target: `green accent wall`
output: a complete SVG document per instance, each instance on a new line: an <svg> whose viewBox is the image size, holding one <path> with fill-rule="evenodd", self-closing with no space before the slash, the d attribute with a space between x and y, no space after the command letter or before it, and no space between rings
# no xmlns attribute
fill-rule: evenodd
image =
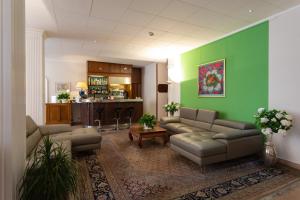
<svg viewBox="0 0 300 200"><path fill-rule="evenodd" d="M268 45L269 25L267 21L257 25L241 31L216 41L192 50L181 55L181 60L183 76L183 80L180 85L181 87L180 97L182 106L187 107L203 109L211 109L219 111L219 117L222 118L243 121L254 122L253 116L258 107L263 107L268 108ZM213 61L223 59L224 57L226 61L226 83L225 85L226 97L198 97L198 68L199 64L207 63Z"/></svg>

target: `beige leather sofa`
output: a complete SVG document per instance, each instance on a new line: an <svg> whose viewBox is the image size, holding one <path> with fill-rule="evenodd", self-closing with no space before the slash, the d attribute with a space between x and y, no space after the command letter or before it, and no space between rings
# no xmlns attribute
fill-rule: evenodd
<svg viewBox="0 0 300 200"><path fill-rule="evenodd" d="M235 121L216 119L217 115L217 111L205 110L201 110L186 108L180 108L180 117L165 117L160 120L160 126L167 129L167 130L170 135L170 147L175 151L195 162L202 166L218 162L237 158L253 154L260 153L263 147L262 137L260 133L253 124Z"/></svg>
<svg viewBox="0 0 300 200"><path fill-rule="evenodd" d="M101 142L102 138L100 134L95 129L91 128L80 128L73 130L70 125L55 125L37 126L37 125L30 116L26 116L26 150L27 160L30 156L38 146L43 144L43 137L49 135L50 139L57 143L62 145L66 150L69 154L71 156L72 151L77 152L89 150L98 149L101 147Z"/></svg>

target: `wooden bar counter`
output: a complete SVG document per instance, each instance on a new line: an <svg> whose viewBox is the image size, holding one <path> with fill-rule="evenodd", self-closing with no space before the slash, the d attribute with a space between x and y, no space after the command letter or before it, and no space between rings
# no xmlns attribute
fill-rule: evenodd
<svg viewBox="0 0 300 200"><path fill-rule="evenodd" d="M74 125L81 124L85 126L95 126L99 125L94 121L100 119L102 125L113 124L115 123L115 108L120 108L120 118L119 123L129 123L128 114L128 108L132 107L133 109L132 123L137 122L143 113L143 99L125 99L123 100L103 100L99 102L95 102L73 103L71 105L72 117L71 124ZM99 114L99 110L103 110L100 118Z"/></svg>

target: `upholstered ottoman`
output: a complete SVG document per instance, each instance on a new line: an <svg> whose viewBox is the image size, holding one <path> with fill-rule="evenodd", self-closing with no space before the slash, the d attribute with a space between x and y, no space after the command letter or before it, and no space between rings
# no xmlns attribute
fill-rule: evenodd
<svg viewBox="0 0 300 200"><path fill-rule="evenodd" d="M100 149L101 147L101 142L102 138L100 134L101 133L98 133L96 129L92 128L77 128L79 129L75 129L71 132L65 132L57 134L54 134L50 135L50 138L56 141L69 140L71 141L72 147L72 151L75 152L90 150L96 149Z"/></svg>

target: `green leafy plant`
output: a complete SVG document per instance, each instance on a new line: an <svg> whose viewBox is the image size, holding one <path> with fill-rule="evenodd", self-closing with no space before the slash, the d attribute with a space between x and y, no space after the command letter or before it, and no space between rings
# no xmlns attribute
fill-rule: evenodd
<svg viewBox="0 0 300 200"><path fill-rule="evenodd" d="M156 123L155 117L154 115L146 114L145 114L140 118L139 123L143 125L145 124L147 127L153 128Z"/></svg>
<svg viewBox="0 0 300 200"><path fill-rule="evenodd" d="M60 144L54 143L52 141L49 137L45 137L43 141L43 145L38 147L35 151L32 158L28 163L26 167L24 175L21 180L19 190L20 200L37 200L41 199L46 200L63 200L68 199L68 195L72 194L76 197L78 174L78 169L77 165L68 155L65 150Z"/></svg>
<svg viewBox="0 0 300 200"><path fill-rule="evenodd" d="M70 94L67 92L60 92L62 93L58 94L57 99L59 100L66 99L70 99Z"/></svg>
<svg viewBox="0 0 300 200"><path fill-rule="evenodd" d="M172 117L176 111L177 112L179 109L180 105L181 104L172 102L169 104L167 104L163 106L164 109L168 114L169 112Z"/></svg>

